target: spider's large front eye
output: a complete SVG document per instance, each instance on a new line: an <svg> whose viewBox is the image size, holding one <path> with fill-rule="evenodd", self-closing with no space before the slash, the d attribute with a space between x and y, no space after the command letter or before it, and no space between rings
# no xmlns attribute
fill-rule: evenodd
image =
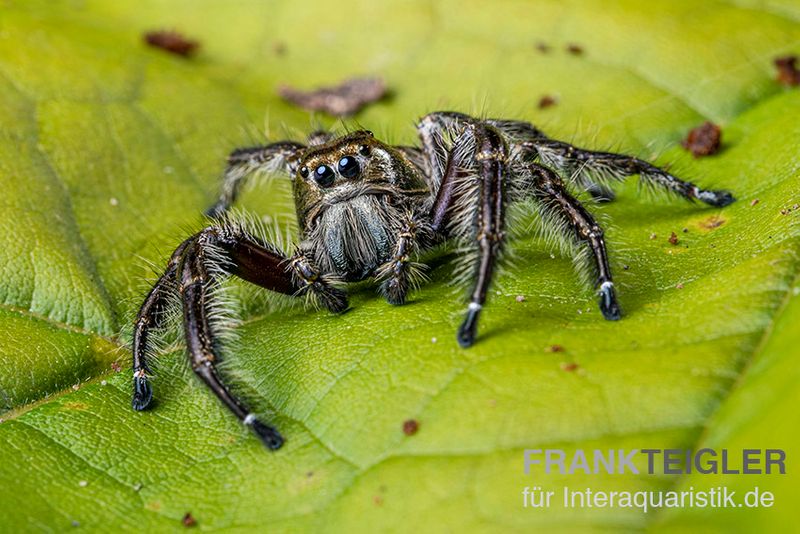
<svg viewBox="0 0 800 534"><path fill-rule="evenodd" d="M360 167L357 161L354 157L350 156L344 156L339 160L338 165L338 169L340 174L346 178L352 178L358 175Z"/></svg>
<svg viewBox="0 0 800 534"><path fill-rule="evenodd" d="M314 172L314 178L319 185L323 187L327 187L331 186L334 182L335 178L335 174L333 170L330 166L326 165L319 165Z"/></svg>

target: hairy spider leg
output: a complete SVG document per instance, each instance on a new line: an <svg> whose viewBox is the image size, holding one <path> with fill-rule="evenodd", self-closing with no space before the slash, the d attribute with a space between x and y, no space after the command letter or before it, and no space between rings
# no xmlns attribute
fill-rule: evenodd
<svg viewBox="0 0 800 534"><path fill-rule="evenodd" d="M172 255L165 271L159 278L146 297L138 312L133 334L133 367L134 389L132 400L132 406L134 410L139 411L145 410L152 403L152 389L148 381L151 372L147 363L147 359L150 348L150 334L152 330L161 328L171 302L171 297L177 293L176 276L179 262L186 248L192 242L191 238L181 243Z"/></svg>
<svg viewBox="0 0 800 534"><path fill-rule="evenodd" d="M725 190L705 190L694 184L680 179L660 168L640 159L628 155L582 149L561 141L538 138L521 144L539 155L541 162L567 175L571 175L593 195L613 199L613 194L604 182L620 181L629 176L638 174L645 186L664 189L688 200L697 199L711 206L724 207L736 201L732 194Z"/></svg>
<svg viewBox="0 0 800 534"><path fill-rule="evenodd" d="M587 210L567 191L557 174L548 168L536 163L530 165L532 176L534 197L541 202L542 207L558 220L565 222L564 229L574 230L572 237L585 244L591 250L596 277L596 287L600 298L599 307L606 320L620 320L621 312L615 293L602 229Z"/></svg>
<svg viewBox="0 0 800 534"><path fill-rule="evenodd" d="M505 191L507 148L499 132L490 126L479 124L476 128L477 150L474 157L478 165L480 181L477 213L474 239L478 242L479 254L476 278L465 318L458 330L457 339L461 347L468 347L474 344L479 316L486 299L487 292L491 282L497 260L502 250L505 234L504 230L505 216Z"/></svg>
<svg viewBox="0 0 800 534"><path fill-rule="evenodd" d="M236 199L244 184L247 177L256 172L276 172L282 170L291 174L289 166L292 159L299 151L306 147L302 144L289 141L281 141L267 145L236 149L228 156L226 168L224 172L219 197L215 204L206 210L206 215L214 218L218 218L228 211Z"/></svg>

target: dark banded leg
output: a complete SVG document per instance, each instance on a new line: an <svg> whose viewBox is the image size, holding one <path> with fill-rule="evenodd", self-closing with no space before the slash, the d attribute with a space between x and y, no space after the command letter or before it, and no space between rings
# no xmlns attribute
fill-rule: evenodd
<svg viewBox="0 0 800 534"><path fill-rule="evenodd" d="M476 128L476 149L475 158L480 181L478 192L474 239L478 247L477 277L474 284L465 318L458 331L457 336L458 343L463 347L468 347L473 344L476 336L478 320L487 295L496 263L504 242L505 200L504 184L507 154L505 145L499 133L493 128L478 124Z"/></svg>
<svg viewBox="0 0 800 534"><path fill-rule="evenodd" d="M288 141L284 141L262 146L237 149L230 154L227 160L227 166L224 174L218 201L206 211L206 215L215 218L222 216L231 206L236 199L246 178L254 172L285 172L291 174L291 164L296 153L305 147L301 144Z"/></svg>
<svg viewBox="0 0 800 534"><path fill-rule="evenodd" d="M171 297L177 293L176 276L178 263L186 247L190 243L191 239L182 243L175 251L169 261L166 269L151 289L138 312L136 321L134 325L132 353L133 357L133 374L134 390L132 400L132 406L134 410L139 411L146 410L152 401L152 389L148 381L151 372L147 363L147 359L151 346L150 337L152 330L156 330L161 327L171 301Z"/></svg>
<svg viewBox="0 0 800 534"><path fill-rule="evenodd" d="M566 189L558 176L552 170L534 163L531 167L533 186L533 194L554 217L564 222L567 228L574 230L574 238L585 243L590 249L596 273L596 285L600 299L599 306L604 317L608 320L618 320L622 314L616 298L606 249L602 230L591 215Z"/></svg>
<svg viewBox="0 0 800 534"><path fill-rule="evenodd" d="M613 153L587 150L575 147L567 143L548 139L538 139L522 143L529 149L537 152L543 163L567 174L574 175L575 179L588 190L596 189L597 194L607 197L607 188L596 182L601 181L619 181L629 176L638 174L645 185L661 188L687 199L697 199L711 206L722 207L730 204L736 200L731 193L723 190L715 191L703 189L693 183L682 180L662 169L640 159L626 155Z"/></svg>
<svg viewBox="0 0 800 534"><path fill-rule="evenodd" d="M259 421L238 398L234 396L220 378L217 368L218 357L214 344L214 337L209 319L210 292L217 282L210 274L206 265L209 247L218 245L219 236L212 231L204 231L186 251L182 260L180 271L180 290L183 302L185 339L188 353L193 371L211 390L219 399L244 425L249 426L268 448L274 450L279 448L283 443L283 438L276 429ZM250 271L248 264L239 264L238 269L241 273L260 280L273 289L283 290L289 294L293 284L283 274L281 264L286 259L273 255L271 264L265 265L265 271L260 272ZM272 256L272 251L263 250L254 243L247 243L245 254L256 251L263 260ZM241 245L237 245L238 249L230 255L233 262L242 250Z"/></svg>
<svg viewBox="0 0 800 534"><path fill-rule="evenodd" d="M147 372L143 356L147 343L148 328L156 321L144 318L158 316L156 310L166 302L161 294L168 288L177 286L183 302L184 327L188 353L194 371L200 378L241 422L250 427L270 449L279 448L284 440L274 428L261 422L233 395L220 378L216 365L219 360L213 330L209 317L213 296L212 290L217 286L219 275L233 275L270 290L290 295L296 294L302 288L296 284L288 267L289 259L276 249L233 226L221 225L208 228L187 240L175 251L165 272L143 306L138 319L134 345L135 365ZM138 404L134 393L134 408ZM139 378L135 373L135 384Z"/></svg>

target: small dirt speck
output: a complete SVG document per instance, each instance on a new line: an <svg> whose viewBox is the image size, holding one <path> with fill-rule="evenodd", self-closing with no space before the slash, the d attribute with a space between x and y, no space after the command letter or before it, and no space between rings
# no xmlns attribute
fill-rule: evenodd
<svg viewBox="0 0 800 534"><path fill-rule="evenodd" d="M435 344L436 342L437 344L438 339L436 337L432 337L431 340L431 342Z"/></svg>
<svg viewBox="0 0 800 534"><path fill-rule="evenodd" d="M309 111L320 111L335 116L346 116L353 115L368 104L382 99L387 93L386 83L380 78L353 78L344 81L336 86L323 87L310 91L303 91L284 84L278 88L278 94L285 100Z"/></svg>
<svg viewBox="0 0 800 534"><path fill-rule="evenodd" d="M191 513L192 512L188 512L182 517L181 521L182 525L187 528L196 526L197 525L197 521L196 520Z"/></svg>
<svg viewBox="0 0 800 534"><path fill-rule="evenodd" d="M133 490L136 492L138 492L143 488L143 484L142 483L138 483L133 486Z"/></svg>
<svg viewBox="0 0 800 534"><path fill-rule="evenodd" d="M693 154L695 158L707 156L714 154L718 152L721 144L721 128L717 125L707 120L706 122L690 131L684 141L682 141L682 146Z"/></svg>
<svg viewBox="0 0 800 534"><path fill-rule="evenodd" d="M88 481L84 480L80 480L78 483L78 486L81 487L87 487L88 485Z"/></svg>
<svg viewBox="0 0 800 534"><path fill-rule="evenodd" d="M414 419L409 419L404 422L402 428L404 434L408 436L414 435L418 432L419 428L419 422Z"/></svg>
<svg viewBox="0 0 800 534"><path fill-rule="evenodd" d="M515 301L519 303L524 302L525 302L526 298L522 295L518 295L515 297Z"/></svg>
<svg viewBox="0 0 800 534"><path fill-rule="evenodd" d="M689 229L685 227L682 230L683 233L688 233L689 231Z"/></svg>
<svg viewBox="0 0 800 534"><path fill-rule="evenodd" d="M572 362L566 363L566 362L561 364L561 369L566 372L572 372L576 371L579 367L580 366L576 363Z"/></svg>
<svg viewBox="0 0 800 534"><path fill-rule="evenodd" d="M109 200L110 205L115 207L119 205L119 202L117 198L113 197L112 196Z"/></svg>
<svg viewBox="0 0 800 534"><path fill-rule="evenodd" d="M306 473L306 477L308 478L312 478L314 476L314 472L313 471L309 471Z"/></svg>
<svg viewBox="0 0 800 534"><path fill-rule="evenodd" d="M72 520L71 522L71 526L74 527L78 527L80 526L80 522L76 520Z"/></svg>
<svg viewBox="0 0 800 534"><path fill-rule="evenodd" d="M798 69L798 57L795 55L788 55L790 56L779 57L774 59L774 65L776 66L777 70L776 80L784 86L796 86L800 85L800 69Z"/></svg>
<svg viewBox="0 0 800 534"><path fill-rule="evenodd" d="M382 496L380 495L376 495L373 497L373 501L376 506L380 506L382 505L384 501Z"/></svg>
<svg viewBox="0 0 800 534"><path fill-rule="evenodd" d="M281 41L276 41L273 45L272 49L275 54L280 57L285 56L287 52L287 44Z"/></svg>
<svg viewBox="0 0 800 534"><path fill-rule="evenodd" d="M627 271L628 270L630 269L629 265L625 264L623 265L622 266L623 270Z"/></svg>
<svg viewBox="0 0 800 534"><path fill-rule="evenodd" d="M574 43L571 43L567 45L566 49L568 53L575 55L581 55L585 52L584 51L583 47L579 45Z"/></svg>
<svg viewBox="0 0 800 534"><path fill-rule="evenodd" d="M550 95L545 95L540 98L538 105L538 109L545 109L553 106L557 104L557 99Z"/></svg>
<svg viewBox="0 0 800 534"><path fill-rule="evenodd" d="M680 242L679 241L677 234L673 231L668 239L668 242L672 245L676 245Z"/></svg>
<svg viewBox="0 0 800 534"><path fill-rule="evenodd" d="M540 52L545 54L550 52L551 48L548 44L542 41L540 41L536 43L535 48Z"/></svg>
<svg viewBox="0 0 800 534"><path fill-rule="evenodd" d="M552 353L556 353L565 352L565 348L562 346L557 344L553 344L545 349L545 352Z"/></svg>
<svg viewBox="0 0 800 534"><path fill-rule="evenodd" d="M72 390L77 391L80 389L80 384L75 384L71 386Z"/></svg>
<svg viewBox="0 0 800 534"><path fill-rule="evenodd" d="M197 41L188 39L176 31L172 30L159 30L145 33L144 40L147 44L153 47L159 48L167 52L184 57L189 57L194 54L201 44Z"/></svg>
<svg viewBox="0 0 800 534"><path fill-rule="evenodd" d="M651 233L649 237L650 240L654 240L657 239L657 234L655 233Z"/></svg>
<svg viewBox="0 0 800 534"><path fill-rule="evenodd" d="M683 289L684 287L683 283L679 283L675 285L676 289Z"/></svg>
<svg viewBox="0 0 800 534"><path fill-rule="evenodd" d="M750 202L750 206L756 206L760 201L757 197Z"/></svg>
<svg viewBox="0 0 800 534"><path fill-rule="evenodd" d="M110 364L111 369L115 372L120 372L122 368L120 363L116 361L115 361Z"/></svg>

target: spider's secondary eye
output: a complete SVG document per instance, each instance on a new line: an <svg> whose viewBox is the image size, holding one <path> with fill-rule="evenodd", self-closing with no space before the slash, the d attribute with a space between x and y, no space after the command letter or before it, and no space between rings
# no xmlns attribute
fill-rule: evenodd
<svg viewBox="0 0 800 534"><path fill-rule="evenodd" d="M309 171L307 167L305 166L304 166L300 168L300 174L303 178L307 178L308 177Z"/></svg>
<svg viewBox="0 0 800 534"><path fill-rule="evenodd" d="M326 165L321 165L317 167L314 173L314 178L319 185L323 187L328 187L334 183L335 178L335 174L333 170L330 166Z"/></svg>
<svg viewBox="0 0 800 534"><path fill-rule="evenodd" d="M359 153L363 156L365 156L369 155L370 151L370 150L369 146L365 145L360 145L358 148Z"/></svg>
<svg viewBox="0 0 800 534"><path fill-rule="evenodd" d="M338 169L341 175L347 178L352 178L358 175L360 167L357 161L354 157L350 156L343 156L339 161L338 165Z"/></svg>

